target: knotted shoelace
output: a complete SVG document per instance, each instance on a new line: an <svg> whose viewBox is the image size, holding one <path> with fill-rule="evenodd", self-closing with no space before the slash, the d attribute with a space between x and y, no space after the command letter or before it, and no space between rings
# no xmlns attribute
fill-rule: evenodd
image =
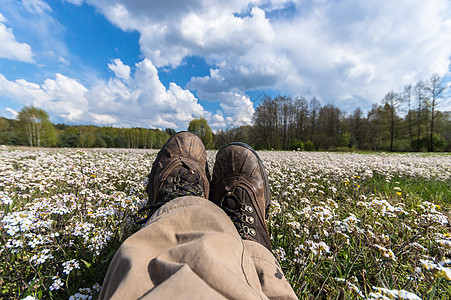
<svg viewBox="0 0 451 300"><path fill-rule="evenodd" d="M138 224L143 224L147 222L155 211L156 211L162 206L171 200L179 197L192 195L193 196L203 196L203 189L200 183L200 175L185 168L175 176L169 175L164 182L156 203L150 203L150 201L134 215L134 221Z"/></svg>

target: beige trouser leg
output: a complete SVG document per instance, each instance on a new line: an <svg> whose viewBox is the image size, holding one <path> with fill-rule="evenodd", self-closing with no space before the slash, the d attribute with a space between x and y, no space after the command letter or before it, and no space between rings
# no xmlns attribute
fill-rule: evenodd
<svg viewBox="0 0 451 300"><path fill-rule="evenodd" d="M102 287L100 299L226 299L296 299L295 294L283 275L280 267L271 252L258 243L251 241L243 241L228 216L218 207L210 201L199 197L188 196L172 200L155 213L145 227L127 239L118 250L110 265Z"/></svg>

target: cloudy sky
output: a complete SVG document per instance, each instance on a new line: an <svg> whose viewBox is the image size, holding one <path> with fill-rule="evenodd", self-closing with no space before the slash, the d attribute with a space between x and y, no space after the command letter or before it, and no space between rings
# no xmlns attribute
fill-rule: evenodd
<svg viewBox="0 0 451 300"><path fill-rule="evenodd" d="M25 105L33 105L47 111L52 121L62 123L185 129L192 118L205 117L213 128L227 128L251 123L253 113L263 93L272 96L278 95L316 97L324 104L331 103L350 113L358 106L365 111L391 90L401 91L405 85L427 79L435 73L445 77L449 85L451 49L451 0L339 0L226 0L151 0L0 0L0 115L11 118ZM449 92L441 105L450 105Z"/></svg>

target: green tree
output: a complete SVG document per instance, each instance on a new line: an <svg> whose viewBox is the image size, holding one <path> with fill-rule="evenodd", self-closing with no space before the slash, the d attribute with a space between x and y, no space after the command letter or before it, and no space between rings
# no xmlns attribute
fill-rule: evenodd
<svg viewBox="0 0 451 300"><path fill-rule="evenodd" d="M338 136L338 146L341 147L350 147L350 134L348 132L344 132Z"/></svg>
<svg viewBox="0 0 451 300"><path fill-rule="evenodd" d="M76 147L78 143L79 136L74 134L60 134L59 136L58 147Z"/></svg>
<svg viewBox="0 0 451 300"><path fill-rule="evenodd" d="M293 150L303 150L304 148L304 143L299 139L295 138L292 143L291 148Z"/></svg>
<svg viewBox="0 0 451 300"><path fill-rule="evenodd" d="M3 117L0 117L0 144L3 145L7 144L11 135L11 127L7 119Z"/></svg>
<svg viewBox="0 0 451 300"><path fill-rule="evenodd" d="M117 136L113 139L114 147L119 148L126 148L127 146L127 140L122 136Z"/></svg>
<svg viewBox="0 0 451 300"><path fill-rule="evenodd" d="M43 110L38 108L26 106L18 113L19 127L20 131L29 146L34 147L38 147L42 146L49 147L56 146L57 139L55 131L53 124L49 121L49 117L47 113Z"/></svg>
<svg viewBox="0 0 451 300"><path fill-rule="evenodd" d="M214 145L213 140L213 134L211 129L206 120L207 119L201 118L197 118L199 119L194 119L190 121L188 128L188 131L193 133L199 136L207 149L211 149Z"/></svg>
<svg viewBox="0 0 451 300"><path fill-rule="evenodd" d="M176 132L174 129L170 128L166 128L165 131L169 136L171 136L175 134Z"/></svg>
<svg viewBox="0 0 451 300"><path fill-rule="evenodd" d="M92 148L96 142L95 130L95 126L83 126L78 129L80 129L80 133L78 141L78 147L85 148Z"/></svg>
<svg viewBox="0 0 451 300"><path fill-rule="evenodd" d="M98 148L106 148L108 146L106 140L104 138L107 136L102 134L97 133L96 135L95 133L95 141L93 147Z"/></svg>
<svg viewBox="0 0 451 300"><path fill-rule="evenodd" d="M309 151L314 151L315 149L315 147L312 141L308 140L304 143L304 150Z"/></svg>
<svg viewBox="0 0 451 300"><path fill-rule="evenodd" d="M153 149L155 145L156 135L155 131L153 130L148 129L147 131L146 129L145 140L145 148Z"/></svg>

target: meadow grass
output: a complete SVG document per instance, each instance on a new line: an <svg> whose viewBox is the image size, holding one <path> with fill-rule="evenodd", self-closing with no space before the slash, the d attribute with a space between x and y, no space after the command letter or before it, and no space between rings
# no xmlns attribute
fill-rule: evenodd
<svg viewBox="0 0 451 300"><path fill-rule="evenodd" d="M405 299L448 299L451 295L451 271L450 266L451 234L450 222L451 200L451 156L437 155L375 153L370 154L348 153L266 152L259 152L269 177L272 194L272 204L268 221L274 255L278 258L288 279L300 299L383 299L383 297ZM146 177L157 151L107 150L76 150L16 149L5 148L0 151L0 298L88 299L97 296L108 266L119 245L140 227L133 224L131 215L147 201L144 191ZM215 151L208 151L209 166L213 166Z"/></svg>

